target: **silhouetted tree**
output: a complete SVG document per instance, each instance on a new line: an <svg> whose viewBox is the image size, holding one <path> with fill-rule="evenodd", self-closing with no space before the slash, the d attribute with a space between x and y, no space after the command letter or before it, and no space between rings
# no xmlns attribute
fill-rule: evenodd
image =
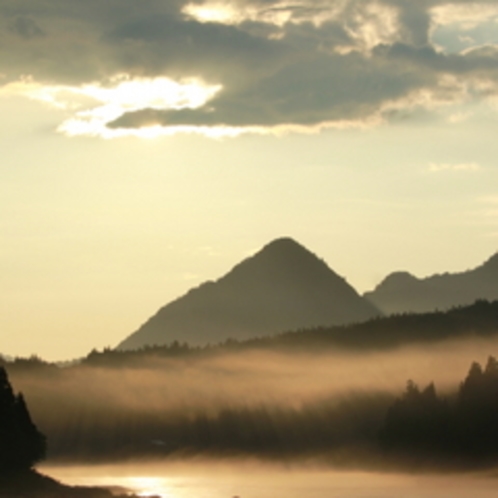
<svg viewBox="0 0 498 498"><path fill-rule="evenodd" d="M490 355L484 370L479 363L473 362L465 379L461 384L458 392L451 406L446 399L439 399L432 383L422 393L413 382L409 381L405 392L388 410L383 428L380 434L384 447L406 451L432 450L468 457L474 460L495 459L498 455L498 361Z"/></svg>
<svg viewBox="0 0 498 498"><path fill-rule="evenodd" d="M490 355L484 371L479 363L473 362L467 376L460 386L457 403L455 416L456 438L465 452L485 455L498 454L498 364L495 358Z"/></svg>
<svg viewBox="0 0 498 498"><path fill-rule="evenodd" d="M429 384L422 392L413 381L409 380L405 392L388 410L384 426L381 432L381 441L387 449L404 449L412 451L426 450L444 447L449 439L449 427L450 415L447 402L437 396L434 384Z"/></svg>
<svg viewBox="0 0 498 498"><path fill-rule="evenodd" d="M4 368L0 366L0 473L13 470L30 468L45 456L46 446L46 439L38 430L32 421L22 394L15 395L9 381L7 373Z"/></svg>

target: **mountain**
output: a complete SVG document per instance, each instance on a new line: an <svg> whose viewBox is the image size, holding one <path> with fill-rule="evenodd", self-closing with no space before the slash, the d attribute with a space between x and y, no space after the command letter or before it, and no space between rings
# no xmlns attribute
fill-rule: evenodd
<svg viewBox="0 0 498 498"><path fill-rule="evenodd" d="M119 350L135 349L148 345L168 344L176 340L194 345L220 342L230 338L241 339L268 335L287 330L364 321L380 314L377 308L359 295L345 280L334 272L321 260L305 248L290 238L280 238L266 245L260 252L238 264L227 274L215 282L207 282L190 291L185 295L163 307L134 333L118 345Z"/></svg>
<svg viewBox="0 0 498 498"><path fill-rule="evenodd" d="M420 279L406 272L395 272L386 277L373 291L365 293L364 297L386 314L409 312L424 312L448 309L455 306L470 304L479 299L498 300L498 252L476 269L458 273L437 274L426 278Z"/></svg>

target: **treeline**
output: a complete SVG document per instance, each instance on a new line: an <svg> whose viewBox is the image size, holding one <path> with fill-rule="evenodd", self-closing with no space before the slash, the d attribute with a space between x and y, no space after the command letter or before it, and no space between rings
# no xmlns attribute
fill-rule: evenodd
<svg viewBox="0 0 498 498"><path fill-rule="evenodd" d="M498 460L498 361L490 356L484 368L477 362L473 363L466 377L456 392L442 396L438 394L433 383L421 390L413 381L408 381L405 392L398 398L386 393L355 393L341 398L308 403L298 407L252 406L223 407L204 411L139 414L130 412L109 414L100 419L81 413L69 422L61 423L61 431L54 434L51 440L51 457L91 461L138 457L161 457L175 455L250 455L277 458L290 458L314 455L326 456L345 451L352 457L362 448L386 462L403 456L421 461L430 456L431 462L459 462L468 465L477 465Z"/></svg>
<svg viewBox="0 0 498 498"><path fill-rule="evenodd" d="M133 458L199 455L214 456L248 455L273 458L288 458L331 453L342 449L374 446L387 408L395 397L384 393L350 395L340 400L327 400L309 403L299 407L252 406L222 407L206 411L158 413L115 413L110 417L100 419L83 414L69 422L62 423L60 432L53 434L50 440L50 458L88 461L92 462Z"/></svg>
<svg viewBox="0 0 498 498"><path fill-rule="evenodd" d="M343 326L326 327L286 332L270 337L265 337L241 341L230 339L216 345L193 346L175 341L165 346L147 346L138 350L128 351L120 351L109 348L100 351L94 350L81 361L83 365L119 367L124 366L128 367L140 363L142 359L152 356L167 357L203 356L256 349L265 350L280 350L320 352L336 348L352 349L357 351L394 348L407 344L434 342L471 336L478 337L490 337L498 334L498 301L489 302L485 300L480 300L469 306L456 307L448 311L439 311L428 313L408 313L376 318L362 323Z"/></svg>
<svg viewBox="0 0 498 498"><path fill-rule="evenodd" d="M247 455L274 458L298 458L311 455L332 455L344 452L361 460L363 449L381 461L391 462L400 455L424 461L427 457L444 462L460 461L472 465L498 460L498 362L490 356L484 367L474 362L465 378L453 393L440 395L433 383L421 389L411 380L399 398L384 392L355 392L316 401L299 401L278 405L270 403L244 403L244 392L231 404L211 404L202 408L164 405L161 409L152 406L130 405L125 409L101 396L91 396L92 390L75 406L71 400L48 400L41 419L46 424L50 457L75 461L106 461L142 457L164 457L174 455ZM4 370L0 368L0 469L28 467L42 457L45 449L44 439L32 422L22 396L13 393ZM174 390L165 379L164 391ZM127 396L119 391L120 385L112 387L118 395ZM86 378L83 370L82 381Z"/></svg>
<svg viewBox="0 0 498 498"><path fill-rule="evenodd" d="M100 351L94 349L85 357L76 361L65 363L65 367L78 366L127 367L139 366L150 357L168 358L213 356L231 352L242 352L250 350L271 350L321 352L339 348L360 351L391 349L408 344L427 343L467 337L490 337L498 335L498 301L477 300L473 305L456 307L450 310L427 313L407 313L377 318L361 323L341 326L325 327L284 332L270 336L241 341L230 339L214 345L194 346L177 341L161 346L151 345L135 350L120 351L108 347ZM0 365L16 371L42 369L47 373L60 366L46 362L36 356L28 358L15 358L12 362L0 358Z"/></svg>
<svg viewBox="0 0 498 498"><path fill-rule="evenodd" d="M489 358L484 368L477 362L473 363L466 378L461 384L456 394L452 396L439 396L433 383L421 391L414 382L409 381L405 392L388 410L383 428L380 433L380 441L384 449L401 451L407 453L450 455L470 458L480 460L490 458L495 460L498 456L498 363L494 357Z"/></svg>
<svg viewBox="0 0 498 498"><path fill-rule="evenodd" d="M498 301L477 300L473 305L455 307L447 311L438 311L427 313L407 313L375 318L366 322L340 327L325 327L309 330L285 333L276 337L273 341L276 345L294 348L305 347L307 343L312 347L340 347L357 350L387 349L394 348L407 344L428 343L466 337L490 337L498 335Z"/></svg>

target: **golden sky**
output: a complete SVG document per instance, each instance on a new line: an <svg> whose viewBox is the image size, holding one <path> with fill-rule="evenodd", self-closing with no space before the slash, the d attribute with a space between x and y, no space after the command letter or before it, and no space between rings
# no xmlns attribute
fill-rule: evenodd
<svg viewBox="0 0 498 498"><path fill-rule="evenodd" d="M498 6L495 1L383 0L190 2L186 0L111 0L107 2L3 0L0 10L2 56L0 60L0 224L1 256L0 353L15 355L38 354L47 359L67 359L84 355L94 347L114 346L133 331L161 306L204 280L216 278L275 237L291 236L312 250L361 292L372 288L390 271L405 269L418 276L447 271L461 271L479 265L496 251L498 239L498 158L497 123L498 101Z"/></svg>

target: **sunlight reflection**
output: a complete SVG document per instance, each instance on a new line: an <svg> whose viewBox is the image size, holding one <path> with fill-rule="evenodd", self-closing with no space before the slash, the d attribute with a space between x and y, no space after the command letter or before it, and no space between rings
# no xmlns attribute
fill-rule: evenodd
<svg viewBox="0 0 498 498"><path fill-rule="evenodd" d="M273 465L268 463L243 461L224 462L210 461L171 461L97 466L66 466L44 467L43 472L67 484L114 488L117 493L134 493L140 497L151 496L166 498L231 498L237 496L245 498L445 498L496 498L496 471L491 469L482 473L439 473L422 474L336 470L307 462L302 462L298 465Z"/></svg>
<svg viewBox="0 0 498 498"><path fill-rule="evenodd" d="M126 479L126 487L131 489L140 496L159 496L162 498L176 498L175 494L173 493L171 489L167 489L165 480L157 477L131 477Z"/></svg>

